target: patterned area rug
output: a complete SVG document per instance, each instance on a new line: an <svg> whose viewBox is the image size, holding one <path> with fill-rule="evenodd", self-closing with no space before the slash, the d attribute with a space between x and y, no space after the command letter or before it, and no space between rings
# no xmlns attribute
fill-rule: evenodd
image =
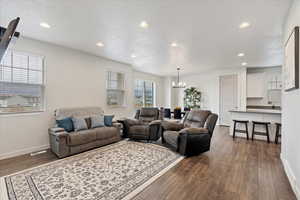
<svg viewBox="0 0 300 200"><path fill-rule="evenodd" d="M152 182L181 160L184 158L164 147L158 145L147 143L141 143L129 141L121 141L121 142L103 147L44 165L1 178L0 183L0 199L3 200L115 200L123 200L132 198Z"/></svg>

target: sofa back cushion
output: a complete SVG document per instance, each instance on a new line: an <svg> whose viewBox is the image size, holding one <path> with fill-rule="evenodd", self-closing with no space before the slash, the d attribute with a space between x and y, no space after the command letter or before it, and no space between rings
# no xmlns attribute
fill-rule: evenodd
<svg viewBox="0 0 300 200"><path fill-rule="evenodd" d="M204 110L191 110L186 117L185 121L184 122L184 127L194 127L199 128L204 127L206 121L208 117L211 113L210 111Z"/></svg>
<svg viewBox="0 0 300 200"><path fill-rule="evenodd" d="M56 120L60 120L69 117L75 117L86 118L97 115L103 115L104 113L102 109L103 108L97 107L81 107L77 108L65 108L57 109L55 112L55 118Z"/></svg>

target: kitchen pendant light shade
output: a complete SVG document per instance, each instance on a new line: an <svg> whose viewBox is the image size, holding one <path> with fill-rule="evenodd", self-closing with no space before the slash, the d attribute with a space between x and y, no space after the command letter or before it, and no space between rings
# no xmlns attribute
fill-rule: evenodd
<svg viewBox="0 0 300 200"><path fill-rule="evenodd" d="M178 66L177 71L177 82L173 81L172 83L172 87L175 88L185 88L186 87L186 83L185 82L181 82L180 80L180 76L179 72L180 74L180 69Z"/></svg>

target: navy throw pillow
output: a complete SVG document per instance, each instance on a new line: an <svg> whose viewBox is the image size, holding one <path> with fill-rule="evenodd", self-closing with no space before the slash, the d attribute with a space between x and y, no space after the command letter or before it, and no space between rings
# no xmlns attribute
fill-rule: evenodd
<svg viewBox="0 0 300 200"><path fill-rule="evenodd" d="M70 132L74 131L74 128L72 118L68 117L69 118L65 118L60 120L56 120L56 122L58 126L58 127L63 128L66 130L64 131Z"/></svg>
<svg viewBox="0 0 300 200"><path fill-rule="evenodd" d="M104 118L104 122L105 126L112 126L113 125L112 120L113 122L114 115L105 115Z"/></svg>

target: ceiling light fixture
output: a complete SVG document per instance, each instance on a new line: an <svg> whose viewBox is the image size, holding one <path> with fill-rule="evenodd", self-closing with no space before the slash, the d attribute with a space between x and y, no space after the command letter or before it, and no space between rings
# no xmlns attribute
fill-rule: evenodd
<svg viewBox="0 0 300 200"><path fill-rule="evenodd" d="M248 63L244 62L243 61L242 66L246 66L247 64Z"/></svg>
<svg viewBox="0 0 300 200"><path fill-rule="evenodd" d="M101 42L98 42L96 45L100 47L103 47L105 45Z"/></svg>
<svg viewBox="0 0 300 200"><path fill-rule="evenodd" d="M52 27L47 23L46 22L42 22L41 21L40 26L44 28L48 28L48 29Z"/></svg>
<svg viewBox="0 0 300 200"><path fill-rule="evenodd" d="M250 23L248 22L244 22L240 24L239 28L242 29L246 28L250 26Z"/></svg>
<svg viewBox="0 0 300 200"><path fill-rule="evenodd" d="M178 44L174 42L170 45L173 47L177 47L178 45Z"/></svg>
<svg viewBox="0 0 300 200"><path fill-rule="evenodd" d="M173 81L172 83L172 87L175 88L185 88L186 87L186 83L185 82L181 82L180 80L180 76L179 72L180 74L180 69L178 66L177 71L177 82Z"/></svg>
<svg viewBox="0 0 300 200"><path fill-rule="evenodd" d="M131 58L136 58L136 55L135 54L131 54Z"/></svg>
<svg viewBox="0 0 300 200"><path fill-rule="evenodd" d="M242 57L246 55L244 53L240 53L239 52L238 57Z"/></svg>
<svg viewBox="0 0 300 200"><path fill-rule="evenodd" d="M148 28L149 26L149 25L146 21L142 21L140 24L140 27L143 28Z"/></svg>

